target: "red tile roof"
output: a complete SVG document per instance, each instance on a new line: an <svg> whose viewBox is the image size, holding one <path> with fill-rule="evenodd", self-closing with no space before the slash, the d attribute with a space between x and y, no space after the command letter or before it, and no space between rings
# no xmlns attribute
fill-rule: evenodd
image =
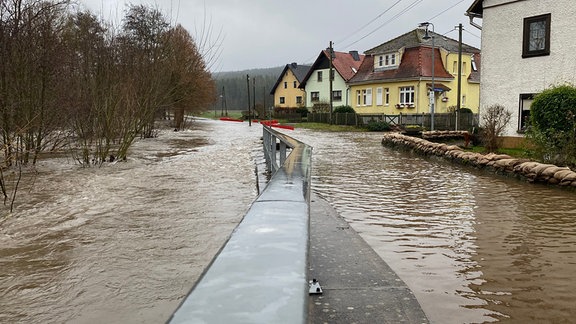
<svg viewBox="0 0 576 324"><path fill-rule="evenodd" d="M345 81L349 80L353 77L360 67L365 57L365 55L358 54L357 52L338 52L334 51L334 57L332 61L333 68L340 74ZM328 50L323 50L313 64L308 73L300 85L300 88L304 88L307 82L307 81L315 70L327 68L330 59Z"/></svg>
<svg viewBox="0 0 576 324"><path fill-rule="evenodd" d="M432 67L431 60L432 47L421 46L420 47L406 48L401 58L400 65L396 68L392 68L374 69L374 56L367 55L357 74L348 82L353 83L367 83L377 81L393 81L405 79L413 79L422 77L427 78L431 78L432 74ZM442 63L439 49L435 47L434 77L441 79L453 79L453 77L444 67Z"/></svg>

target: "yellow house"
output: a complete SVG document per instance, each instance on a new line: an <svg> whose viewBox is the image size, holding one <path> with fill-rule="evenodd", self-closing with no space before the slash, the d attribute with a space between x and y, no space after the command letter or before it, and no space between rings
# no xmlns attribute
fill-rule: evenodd
<svg viewBox="0 0 576 324"><path fill-rule="evenodd" d="M384 114L388 115L429 113L431 106L430 92L434 82L434 111L438 113L454 112L457 104L458 70L458 41L446 37L429 31L426 32L435 39L433 48L431 39L424 39L426 30L418 28L365 52L366 57L355 76L348 82L352 99L351 104L358 114ZM479 111L480 50L462 43L461 96L461 108L468 108L475 113ZM434 73L432 73L432 52L434 52Z"/></svg>
<svg viewBox="0 0 576 324"><path fill-rule="evenodd" d="M299 65L296 63L292 63L286 65L272 89L270 94L274 96L274 108L295 108L304 107L306 104L306 92L302 89L299 88L301 82L307 74L310 69L310 66Z"/></svg>

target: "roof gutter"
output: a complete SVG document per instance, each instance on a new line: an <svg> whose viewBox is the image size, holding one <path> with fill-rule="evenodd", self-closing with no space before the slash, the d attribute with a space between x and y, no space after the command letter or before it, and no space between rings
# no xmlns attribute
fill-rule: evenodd
<svg viewBox="0 0 576 324"><path fill-rule="evenodd" d="M482 30L482 26L474 22L474 18L482 18L482 16L480 15L470 13L466 13L466 14L469 18L469 22L471 26L478 28L476 29Z"/></svg>

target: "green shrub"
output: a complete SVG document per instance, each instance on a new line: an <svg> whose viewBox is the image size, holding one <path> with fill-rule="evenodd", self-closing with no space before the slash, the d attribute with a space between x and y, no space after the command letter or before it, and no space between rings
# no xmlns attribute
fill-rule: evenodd
<svg viewBox="0 0 576 324"><path fill-rule="evenodd" d="M350 106L339 106L335 108L334 107L333 113L356 113L354 109Z"/></svg>
<svg viewBox="0 0 576 324"><path fill-rule="evenodd" d="M380 121L370 120L367 125L367 129L370 131L389 131L391 128L390 124L387 123L383 121Z"/></svg>
<svg viewBox="0 0 576 324"><path fill-rule="evenodd" d="M576 165L576 88L568 85L562 85L545 90L536 96L531 106L530 117L530 124L528 128L527 135L537 147L536 151L540 159L546 162L563 165Z"/></svg>
<svg viewBox="0 0 576 324"><path fill-rule="evenodd" d="M309 112L309 111L307 107L300 107L296 109L296 112L300 114L302 118L303 117L307 117L307 116Z"/></svg>

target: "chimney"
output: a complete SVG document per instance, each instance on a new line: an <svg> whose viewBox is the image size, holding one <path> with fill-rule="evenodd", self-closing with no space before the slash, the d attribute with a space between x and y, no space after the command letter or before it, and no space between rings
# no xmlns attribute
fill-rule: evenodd
<svg viewBox="0 0 576 324"><path fill-rule="evenodd" d="M291 65L293 68L297 68L297 66L298 66L296 62L292 62Z"/></svg>
<svg viewBox="0 0 576 324"><path fill-rule="evenodd" d="M360 57L358 51L354 50L355 51L349 51L349 54L353 57L354 61L360 61Z"/></svg>

